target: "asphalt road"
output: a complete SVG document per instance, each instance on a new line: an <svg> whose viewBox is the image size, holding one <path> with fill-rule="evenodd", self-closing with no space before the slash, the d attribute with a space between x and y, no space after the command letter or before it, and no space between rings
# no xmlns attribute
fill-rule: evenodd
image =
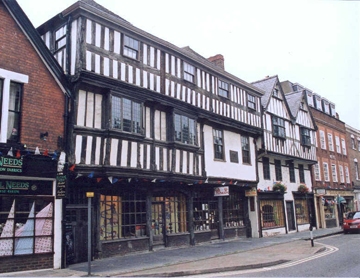
<svg viewBox="0 0 360 278"><path fill-rule="evenodd" d="M316 242L337 248L338 250L328 255L297 262L293 262L272 267L259 269L218 273L205 276L208 277L359 277L360 273L360 261L359 257L360 243L360 234L342 234L320 239ZM202 275L197 276L191 276L194 277L201 277Z"/></svg>

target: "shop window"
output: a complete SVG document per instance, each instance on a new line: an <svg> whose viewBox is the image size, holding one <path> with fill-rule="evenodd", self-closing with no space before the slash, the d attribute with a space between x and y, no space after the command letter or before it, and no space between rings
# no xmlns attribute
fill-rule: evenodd
<svg viewBox="0 0 360 278"><path fill-rule="evenodd" d="M223 219L225 227L231 227L244 226L244 217L243 202L241 198L240 193L234 193L229 196L223 198L223 212L224 214Z"/></svg>
<svg viewBox="0 0 360 278"><path fill-rule="evenodd" d="M118 129L123 131L132 133L141 134L142 132L142 111L141 104L137 102L124 98L117 97L112 95L112 128Z"/></svg>
<svg viewBox="0 0 360 278"><path fill-rule="evenodd" d="M0 199L0 256L8 256L30 254L49 253L53 253L53 217L54 213L53 198L49 197L36 198L23 196L20 198L16 197L2 196Z"/></svg>
<svg viewBox="0 0 360 278"><path fill-rule="evenodd" d="M194 227L195 231L211 230L215 230L218 229L218 204L215 198L207 197L209 198L194 198L193 206L194 208Z"/></svg>
<svg viewBox="0 0 360 278"><path fill-rule="evenodd" d="M307 204L306 199L295 199L295 203L296 217L297 224L305 224L310 223L309 218L308 208Z"/></svg>
<svg viewBox="0 0 360 278"><path fill-rule="evenodd" d="M324 199L324 212L325 218L326 220L335 219L335 204L334 200L330 199Z"/></svg>
<svg viewBox="0 0 360 278"><path fill-rule="evenodd" d="M283 201L281 200L261 200L260 202L261 214L261 224L263 228L268 228L283 227L285 222L284 219Z"/></svg>
<svg viewBox="0 0 360 278"><path fill-rule="evenodd" d="M165 226L167 234L183 233L188 231L187 226L187 218L186 201L186 197L182 194L172 193L170 197L154 197L152 202L163 202L165 206L165 220L166 224ZM152 218L157 220L158 215Z"/></svg>
<svg viewBox="0 0 360 278"><path fill-rule="evenodd" d="M125 193L120 196L112 195L100 195L100 240L110 240L123 238L140 237L146 235L146 198L142 194L138 194L135 192L128 192L130 193Z"/></svg>

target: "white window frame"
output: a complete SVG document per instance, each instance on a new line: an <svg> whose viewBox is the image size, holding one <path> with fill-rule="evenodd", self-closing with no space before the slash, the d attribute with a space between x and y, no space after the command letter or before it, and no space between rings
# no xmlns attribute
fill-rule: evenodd
<svg viewBox="0 0 360 278"><path fill-rule="evenodd" d="M332 174L333 183L334 182L338 182L336 167L335 163L334 165L333 163L331 166Z"/></svg>
<svg viewBox="0 0 360 278"><path fill-rule="evenodd" d="M349 170L347 166L345 166L345 173L346 183L350 184L348 183L350 183Z"/></svg>
<svg viewBox="0 0 360 278"><path fill-rule="evenodd" d="M331 133L328 133L328 141L329 149L330 151L334 151L333 137Z"/></svg>
<svg viewBox="0 0 360 278"><path fill-rule="evenodd" d="M344 174L344 170L342 165L339 165L340 180L340 183L345 183Z"/></svg>
<svg viewBox="0 0 360 278"><path fill-rule="evenodd" d="M356 161L354 161L355 175L356 180L359 180L360 179L359 176L359 169L358 162Z"/></svg>
<svg viewBox="0 0 360 278"><path fill-rule="evenodd" d="M11 82L23 83L28 83L29 79L29 77L30 76L19 73L10 71L0 68L0 79L3 79L2 105L2 111L0 133L0 143L6 143L7 141L8 123L9 112L10 94L10 86Z"/></svg>
<svg viewBox="0 0 360 278"><path fill-rule="evenodd" d="M321 180L321 175L320 170L319 163L316 163L314 166L314 170L315 180L317 181Z"/></svg>
<svg viewBox="0 0 360 278"><path fill-rule="evenodd" d="M345 155L347 155L346 148L346 144L345 139L341 138L342 153Z"/></svg>
<svg viewBox="0 0 360 278"><path fill-rule="evenodd" d="M341 153L340 142L340 138L337 136L335 136L336 149L337 153Z"/></svg>
<svg viewBox="0 0 360 278"><path fill-rule="evenodd" d="M325 136L325 132L322 130L319 131L320 135L320 143L321 149L325 149L326 151L326 145Z"/></svg>
<svg viewBox="0 0 360 278"><path fill-rule="evenodd" d="M192 65L186 62L183 62L183 79L187 81L195 84L195 67Z"/></svg>
<svg viewBox="0 0 360 278"><path fill-rule="evenodd" d="M329 170L328 163L324 162L323 163L324 180L326 181L330 181L329 174Z"/></svg>

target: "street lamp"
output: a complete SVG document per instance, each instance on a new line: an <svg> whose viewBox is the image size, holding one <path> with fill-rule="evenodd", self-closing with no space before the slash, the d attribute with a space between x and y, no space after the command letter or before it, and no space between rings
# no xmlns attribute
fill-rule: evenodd
<svg viewBox="0 0 360 278"><path fill-rule="evenodd" d="M88 199L88 276L91 276L91 198L95 197L94 196L94 192L86 192L86 196Z"/></svg>

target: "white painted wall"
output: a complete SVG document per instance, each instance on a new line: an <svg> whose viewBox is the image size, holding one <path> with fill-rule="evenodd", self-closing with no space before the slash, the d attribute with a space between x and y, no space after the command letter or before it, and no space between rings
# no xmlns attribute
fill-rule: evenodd
<svg viewBox="0 0 360 278"><path fill-rule="evenodd" d="M256 170L255 147L252 137L249 137L250 150L251 156L251 164L249 165L242 163L241 138L240 134L224 130L223 134L225 161L214 160L213 133L213 127L205 125L204 128L204 142L205 164L206 171L208 176L229 178L234 179L256 181ZM230 150L237 151L239 156L239 163L234 163L230 162Z"/></svg>

